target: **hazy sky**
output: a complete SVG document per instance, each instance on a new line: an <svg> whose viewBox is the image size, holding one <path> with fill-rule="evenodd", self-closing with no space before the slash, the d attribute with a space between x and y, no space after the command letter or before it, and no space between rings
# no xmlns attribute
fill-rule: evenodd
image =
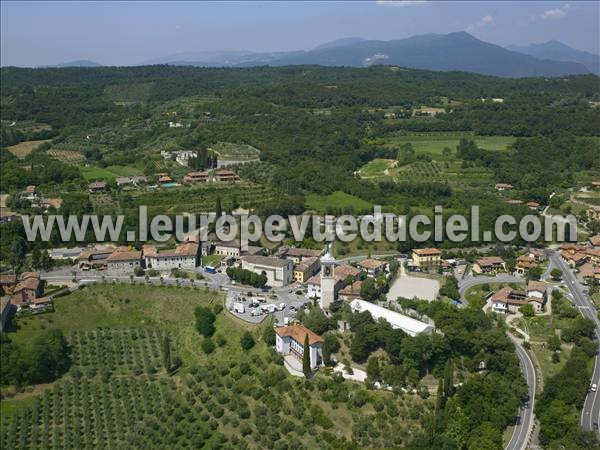
<svg viewBox="0 0 600 450"><path fill-rule="evenodd" d="M214 50L238 50L271 51L308 49L334 39L352 36L384 40L397 39L424 33L443 33L465 30L484 40L501 45L537 43L555 39L577 48L599 54L599 2L591 2L515 2L356 1L344 2L136 2L13 2L4 0L0 3L1 15L1 65L35 66L87 59L106 65L136 64L149 59L182 52Z"/></svg>

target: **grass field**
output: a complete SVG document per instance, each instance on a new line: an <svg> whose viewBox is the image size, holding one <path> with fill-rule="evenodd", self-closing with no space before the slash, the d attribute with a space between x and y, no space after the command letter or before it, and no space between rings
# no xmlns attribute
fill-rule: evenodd
<svg viewBox="0 0 600 450"><path fill-rule="evenodd" d="M479 147L487 150L498 151L506 150L508 146L512 144L516 138L509 136L479 136L439 133L388 137L383 139L384 145L398 147L403 144L407 143L411 143L417 153L422 153L427 154L437 160L443 160L450 159L443 154L443 150L447 147L452 150L452 154L451 158L455 158L455 150L461 138L465 137L469 139L474 139Z"/></svg>
<svg viewBox="0 0 600 450"><path fill-rule="evenodd" d="M319 214L323 214L333 211L347 211L357 213L366 212L373 208L371 204L359 198L341 191L336 191L326 196L322 196L314 194L308 194L306 197L306 204L309 209L317 211Z"/></svg>
<svg viewBox="0 0 600 450"><path fill-rule="evenodd" d="M377 177L384 176L388 174L388 170L395 164L396 160L386 159L381 159L377 158L369 162L358 171L359 175L363 178Z"/></svg>
<svg viewBox="0 0 600 450"><path fill-rule="evenodd" d="M11 146L7 147L7 150L19 159L23 159L39 146L44 143L49 142L49 140L33 140L31 141L27 141Z"/></svg>
<svg viewBox="0 0 600 450"><path fill-rule="evenodd" d="M109 166L105 168L91 166L86 167L80 167L79 169L83 177L87 180L99 180L112 181L118 177L123 176L131 176L142 175L141 171L133 167L125 166Z"/></svg>

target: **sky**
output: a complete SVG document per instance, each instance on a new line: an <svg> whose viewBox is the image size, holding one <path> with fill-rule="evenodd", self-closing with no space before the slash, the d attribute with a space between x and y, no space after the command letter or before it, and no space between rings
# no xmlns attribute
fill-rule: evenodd
<svg viewBox="0 0 600 450"><path fill-rule="evenodd" d="M128 65L183 52L231 50L268 51L307 50L325 42L344 37L359 37L382 40L400 39L418 34L466 31L483 40L501 45L523 45L556 39L578 49L600 54L599 2L491 1L448 2L444 1L396 1L258 2L143 2L5 1L0 2L0 64L23 66L51 65L81 59L91 60L104 65Z"/></svg>

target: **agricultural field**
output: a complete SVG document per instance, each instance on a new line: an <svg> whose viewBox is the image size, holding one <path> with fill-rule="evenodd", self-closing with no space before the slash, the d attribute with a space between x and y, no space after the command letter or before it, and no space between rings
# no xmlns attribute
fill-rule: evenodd
<svg viewBox="0 0 600 450"><path fill-rule="evenodd" d="M84 155L81 152L69 150L54 149L54 148L47 151L48 155L58 160L67 164L74 165L78 165L82 164L85 159Z"/></svg>
<svg viewBox="0 0 600 450"><path fill-rule="evenodd" d="M18 144L7 147L7 150L15 156L20 159L24 158L41 145L51 140L32 140L30 141L25 141Z"/></svg>
<svg viewBox="0 0 600 450"><path fill-rule="evenodd" d="M215 208L217 196L220 196L224 210L230 210L235 203L247 208L256 208L269 203L274 197L274 192L268 187L249 183L239 182L234 184L224 183L209 183L196 186L136 193L130 190L126 194L122 193L120 199L120 204L124 211L145 204L148 208L148 214L174 214L186 212L212 212Z"/></svg>
<svg viewBox="0 0 600 450"><path fill-rule="evenodd" d="M396 181L431 181L448 182L457 187L464 187L488 185L491 186L493 183L492 172L488 169L476 166L463 167L462 163L458 161L448 162L449 161L441 162L436 161L428 162L419 162L389 170L390 176Z"/></svg>
<svg viewBox="0 0 600 450"><path fill-rule="evenodd" d="M329 211L346 211L356 213L368 212L373 207L370 203L352 195L340 191L336 191L326 196L311 194L306 195L306 204L308 209L314 210L323 215Z"/></svg>
<svg viewBox="0 0 600 450"><path fill-rule="evenodd" d="M381 144L388 146L399 147L404 144L409 143L413 146L417 154L429 154L433 159L440 160L451 160L456 158L455 153L456 148L461 138L474 139L479 147L491 151L501 151L505 150L514 142L516 138L509 136L474 136L467 133L435 133L426 133L409 135L391 136L381 139ZM449 156L444 155L444 148L450 148L453 153Z"/></svg>
<svg viewBox="0 0 600 450"><path fill-rule="evenodd" d="M223 142L220 142L209 149L218 154L220 160L245 161L258 159L261 151L249 145Z"/></svg>
<svg viewBox="0 0 600 450"><path fill-rule="evenodd" d="M8 336L15 341L27 342L44 329L59 328L66 334L73 349L73 365L67 374L44 391L18 400L2 400L2 426L0 446L13 449L46 448L256 448L295 448L348 447L352 438L359 446L401 447L419 427L422 415L432 410L434 401L412 396L397 396L387 392L368 391L359 384L336 381L323 372L310 382L291 377L281 364L281 359L262 341L261 336L272 325L248 326L217 308L213 350L207 355L199 348L203 338L195 331L193 309L200 305L214 308L222 302L222 294L200 289L99 284L56 300L56 312L21 320L19 331ZM162 365L164 335L171 337L170 353L182 357L184 367L169 375ZM256 343L250 350L241 349L240 338L248 330Z"/></svg>
<svg viewBox="0 0 600 450"><path fill-rule="evenodd" d="M87 180L97 180L112 181L121 176L133 176L142 175L142 171L134 167L128 166L109 166L105 168L102 168L94 166L81 166L79 169L83 177Z"/></svg>

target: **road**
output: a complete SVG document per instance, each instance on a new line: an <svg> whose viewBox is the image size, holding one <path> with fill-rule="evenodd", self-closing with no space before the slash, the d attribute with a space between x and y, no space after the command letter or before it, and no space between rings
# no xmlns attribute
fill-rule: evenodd
<svg viewBox="0 0 600 450"><path fill-rule="evenodd" d="M518 340L509 335L515 346L516 353L519 360L520 367L528 386L529 402L522 406L519 412L519 420L514 429L506 450L525 450L532 430L535 418L534 412L534 407L536 387L536 375L534 365L529 355L521 345ZM523 282L523 278L506 274L500 274L496 276L470 276L459 281L459 291L461 298L462 306L466 305L465 293L470 288L477 285L495 283L506 283Z"/></svg>
<svg viewBox="0 0 600 450"><path fill-rule="evenodd" d="M593 321L596 328L596 335L600 337L600 325L595 308L591 303L587 295L583 293L582 288L572 271L556 252L551 252L550 257L553 264L563 272L563 280L571 294L573 303L579 310L584 317ZM594 424L600 423L600 391L593 392L589 391L586 397L582 411L581 420L581 425L584 431L594 431ZM590 384L600 385L600 358L596 355L592 378Z"/></svg>
<svg viewBox="0 0 600 450"><path fill-rule="evenodd" d="M517 340L511 337L514 344L519 361L521 369L525 377L528 387L529 402L522 406L519 412L520 420L514 430L510 440L506 448L508 450L523 450L527 448L528 441L532 430L535 417L533 412L535 403L536 381L536 375L534 366L531 359L526 351Z"/></svg>

